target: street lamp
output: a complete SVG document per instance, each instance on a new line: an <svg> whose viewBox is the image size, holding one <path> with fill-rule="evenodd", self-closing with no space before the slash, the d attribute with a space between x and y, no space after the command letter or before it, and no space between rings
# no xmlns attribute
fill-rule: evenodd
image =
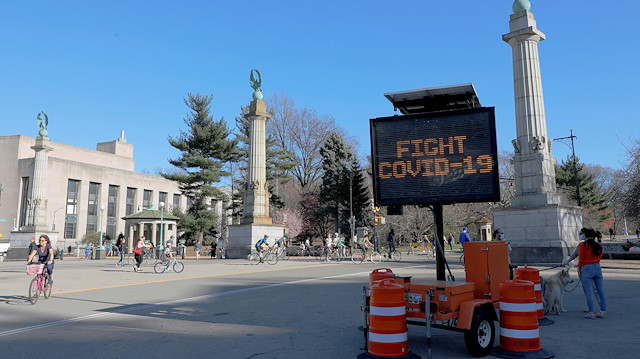
<svg viewBox="0 0 640 359"><path fill-rule="evenodd" d="M55 231L55 221L56 213L61 210L65 208L63 207L60 208L55 210L53 214L52 231Z"/></svg>
<svg viewBox="0 0 640 359"><path fill-rule="evenodd" d="M160 237L160 242L157 247L158 247L159 250L163 250L164 249L163 246L164 241L163 240L163 212L165 205L165 203L161 201L159 204L159 205L161 212L161 218Z"/></svg>
<svg viewBox="0 0 640 359"><path fill-rule="evenodd" d="M100 208L100 231L99 244L100 244L98 248L101 250L104 250L102 239L103 239L103 225L102 220L104 209L105 208L104 205L101 205Z"/></svg>

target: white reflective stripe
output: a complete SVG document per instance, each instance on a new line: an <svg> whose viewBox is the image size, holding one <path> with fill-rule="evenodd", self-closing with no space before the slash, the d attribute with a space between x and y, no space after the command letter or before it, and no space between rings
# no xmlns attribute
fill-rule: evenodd
<svg viewBox="0 0 640 359"><path fill-rule="evenodd" d="M543 307L543 304L540 302L538 303L537 301L536 306L537 310L545 309Z"/></svg>
<svg viewBox="0 0 640 359"><path fill-rule="evenodd" d="M500 327L500 335L508 338L521 339L534 339L539 338L539 329L523 330L509 329Z"/></svg>
<svg viewBox="0 0 640 359"><path fill-rule="evenodd" d="M539 284L534 284L534 291L541 291L541 284L537 283Z"/></svg>
<svg viewBox="0 0 640 359"><path fill-rule="evenodd" d="M517 312L535 312L537 311L535 302L529 303L516 303L500 302L500 310L502 311Z"/></svg>
<svg viewBox="0 0 640 359"><path fill-rule="evenodd" d="M407 336L407 332L395 334L381 334L369 332L369 342L386 343L398 343L408 341Z"/></svg>
<svg viewBox="0 0 640 359"><path fill-rule="evenodd" d="M370 309L370 314L372 315L383 316L394 316L405 315L406 311L405 306L393 307L379 307L371 306Z"/></svg>

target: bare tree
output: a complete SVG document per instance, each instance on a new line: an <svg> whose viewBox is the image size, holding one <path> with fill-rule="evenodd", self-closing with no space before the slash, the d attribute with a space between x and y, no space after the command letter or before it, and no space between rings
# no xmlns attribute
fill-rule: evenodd
<svg viewBox="0 0 640 359"><path fill-rule="evenodd" d="M355 137L344 136L345 131L337 126L333 117L329 115L319 115L315 109L304 108L298 109L293 100L285 93L270 95L267 100L267 107L273 116L267 123L266 130L268 135L274 137L281 149L295 154L295 160L297 164L291 173L303 192L315 184L322 174L322 159L319 150L331 132L336 132L342 135L353 146L358 144Z"/></svg>

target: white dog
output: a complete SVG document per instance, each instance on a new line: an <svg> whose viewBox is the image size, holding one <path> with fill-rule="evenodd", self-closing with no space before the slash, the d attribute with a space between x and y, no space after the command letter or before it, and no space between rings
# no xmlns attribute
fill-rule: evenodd
<svg viewBox="0 0 640 359"><path fill-rule="evenodd" d="M563 306L563 298L566 285L573 282L567 269L562 269L561 271L547 278L541 278L544 310L545 314L555 311L555 315L559 315L559 312L568 312Z"/></svg>

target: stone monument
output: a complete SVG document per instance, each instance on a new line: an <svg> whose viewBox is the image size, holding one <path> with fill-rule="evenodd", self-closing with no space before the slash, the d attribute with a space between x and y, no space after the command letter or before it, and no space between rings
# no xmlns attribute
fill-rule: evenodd
<svg viewBox="0 0 640 359"><path fill-rule="evenodd" d="M243 216L239 225L228 226L228 241L226 252L227 258L246 258L254 249L255 243L266 234L269 238L269 243L273 244L273 240L284 235L284 226L273 224L272 219L269 215L269 199L268 184L266 180L266 140L265 129L266 121L272 116L267 112L261 89L261 73L254 68L250 73L250 84L254 91L248 113L243 116L249 121L249 148L248 175L243 200Z"/></svg>
<svg viewBox="0 0 640 359"><path fill-rule="evenodd" d="M43 112L38 114L36 122L40 128L39 135L35 140L35 144L32 148L35 152L33 168L32 187L27 203L27 213L25 226L19 228L11 232L10 245L7 255L7 259L26 259L27 251L31 237L36 237L36 241L41 234L45 234L49 236L53 248L55 249L58 236L58 232L51 231L51 227L47 222L47 207L48 203L47 196L48 153L54 149L50 145L47 128L48 124L48 116Z"/></svg>
<svg viewBox="0 0 640 359"><path fill-rule="evenodd" d="M510 17L510 32L502 37L512 48L512 52L517 138L512 141L514 149L513 163L516 194L512 199L510 208L494 209L494 218L495 228L500 228L511 242L513 249L511 259L516 263L559 263L566 254L577 246L578 234L582 224L582 211L580 207L561 205L560 196L556 193L555 176L555 160L551 153L551 142L547 136L546 123L537 43L545 39L545 35L537 29L533 14L530 11L530 3L526 0L516 0L512 8L514 12Z"/></svg>

